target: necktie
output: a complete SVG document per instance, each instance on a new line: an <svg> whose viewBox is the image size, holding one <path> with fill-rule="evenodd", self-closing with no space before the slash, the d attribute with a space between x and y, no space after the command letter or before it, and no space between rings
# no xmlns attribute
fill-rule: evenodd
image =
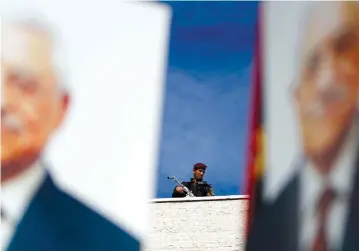
<svg viewBox="0 0 359 251"><path fill-rule="evenodd" d="M327 187L319 198L317 205L318 223L318 227L314 241L311 251L329 251L328 242L326 234L326 224L329 210L332 203L335 197L335 193L333 189Z"/></svg>

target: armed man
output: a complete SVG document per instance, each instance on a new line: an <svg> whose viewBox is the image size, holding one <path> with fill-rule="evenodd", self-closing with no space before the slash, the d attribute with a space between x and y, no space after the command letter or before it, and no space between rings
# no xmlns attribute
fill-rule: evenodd
<svg viewBox="0 0 359 251"><path fill-rule="evenodd" d="M205 164L201 163L196 163L193 168L193 178L191 178L189 182L182 182L182 184L190 190L196 197L213 196L214 196L214 191L210 184L203 180L207 167ZM173 191L172 196L174 198L182 197L186 197L186 193L182 187L180 186L176 186Z"/></svg>

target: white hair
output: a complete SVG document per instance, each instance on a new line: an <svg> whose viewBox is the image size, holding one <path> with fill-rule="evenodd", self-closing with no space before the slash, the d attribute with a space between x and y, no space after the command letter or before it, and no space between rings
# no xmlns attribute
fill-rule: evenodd
<svg viewBox="0 0 359 251"><path fill-rule="evenodd" d="M308 27L312 21L313 17L319 19L322 17L319 15L328 15L328 11L334 11L338 10L339 5L346 2L306 2L303 18L299 24L298 29L299 31L297 40L299 43L295 46L297 47L296 51L295 62L296 75L295 79L294 86L297 86L299 80L299 76L302 74L303 66L305 64L307 54L304 53L304 49L302 44L304 41ZM359 115L359 91L358 93L357 111ZM359 9L359 2L351 2L356 5L355 7ZM326 5L327 9L323 8L323 5Z"/></svg>
<svg viewBox="0 0 359 251"><path fill-rule="evenodd" d="M69 85L68 80L69 70L67 67L67 62L66 53L59 30L54 23L47 19L46 15L37 11L29 10L18 10L16 11L9 11L6 13L1 13L2 19L2 24L16 25L22 27L32 30L39 31L47 35L50 40L52 53L51 57L52 61L52 67L54 71L56 80L59 87L63 93L69 93Z"/></svg>
<svg viewBox="0 0 359 251"><path fill-rule="evenodd" d="M308 29L310 29L313 22L320 24L320 27L324 27L319 32L311 34L311 38L314 34L316 36L312 41L310 46L314 47L316 42L318 42L330 31L326 29L326 25L329 20L335 22L341 10L339 9L341 5L345 4L349 4L348 2L335 1L331 2L303 2L305 5L303 15L301 19L297 28L298 30L297 42L296 69L300 72L308 54L308 48L304 48L304 44L306 43ZM354 6L359 9L359 2L353 2ZM330 18L327 18L329 14Z"/></svg>

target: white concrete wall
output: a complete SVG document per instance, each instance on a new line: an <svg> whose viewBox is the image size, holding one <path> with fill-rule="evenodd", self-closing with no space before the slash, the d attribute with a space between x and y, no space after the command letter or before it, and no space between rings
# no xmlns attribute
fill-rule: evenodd
<svg viewBox="0 0 359 251"><path fill-rule="evenodd" d="M153 227L146 246L145 251L171 251L175 250L192 251L240 251L244 250L244 238L246 223L246 214L248 206L248 196L230 196L222 197L218 196L216 197L169 199L157 199L151 201L152 213L152 221Z"/></svg>

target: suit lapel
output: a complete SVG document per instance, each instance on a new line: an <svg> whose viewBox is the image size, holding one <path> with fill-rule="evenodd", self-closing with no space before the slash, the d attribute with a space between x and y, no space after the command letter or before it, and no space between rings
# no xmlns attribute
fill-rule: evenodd
<svg viewBox="0 0 359 251"><path fill-rule="evenodd" d="M289 182L287 186L279 197L274 205L271 209L272 210L271 215L276 215L273 219L272 225L273 229L272 236L276 243L274 250L281 251L285 251L289 250L293 251L297 250L298 242L298 231L299 225L298 216L299 182L299 178L296 174L293 179Z"/></svg>
<svg viewBox="0 0 359 251"><path fill-rule="evenodd" d="M356 172L354 184L350 200L350 207L348 216L347 220L347 224L345 234L343 245L343 251L350 251L357 250L359 247L359 152L357 153L356 168Z"/></svg>
<svg viewBox="0 0 359 251"><path fill-rule="evenodd" d="M21 251L25 250L30 251L50 251L56 250L56 246L57 240L55 239L57 235L53 232L57 231L51 222L52 222L51 217L48 212L51 211L51 207L55 206L56 203L49 202L49 199L54 200L54 195L55 187L48 173L44 182L35 196L30 203L28 208L21 221L17 227L12 240L8 248L8 251Z"/></svg>

